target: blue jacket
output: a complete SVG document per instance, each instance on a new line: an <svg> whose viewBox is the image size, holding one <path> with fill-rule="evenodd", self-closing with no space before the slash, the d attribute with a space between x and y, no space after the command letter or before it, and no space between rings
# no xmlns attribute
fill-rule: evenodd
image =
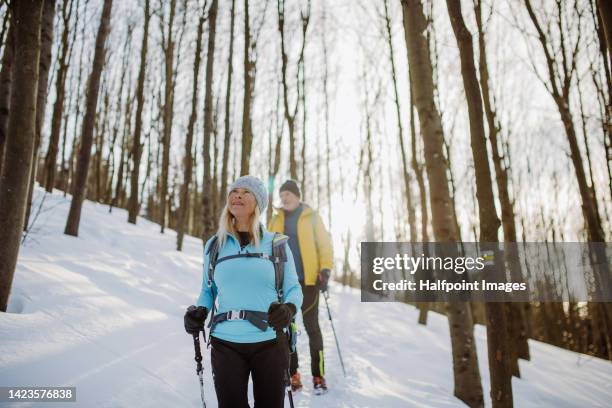
<svg viewBox="0 0 612 408"><path fill-rule="evenodd" d="M209 261L208 248L213 238L207 241L204 251L204 270L201 291L197 302L197 306L204 306L211 312L214 299L213 292L217 294L216 299L217 304L216 313L223 313L232 310L247 310L267 312L271 303L278 300L275 284L275 273L273 263L269 260L258 258L241 257L231 259L218 263L214 272L214 281L209 288L208 283L208 267ZM267 331L262 331L246 320L233 320L218 323L210 335L223 340L240 343L252 343L270 340L276 337L274 330L268 326ZM303 296L298 279L292 254L289 246L285 243L286 247L287 261L284 265L283 290L285 303L292 303L299 311L303 300ZM243 253L261 253L272 254L272 241L275 234L262 227L263 235L258 249L250 244L241 250L239 240L229 234L223 247L219 249L218 259L231 255Z"/></svg>

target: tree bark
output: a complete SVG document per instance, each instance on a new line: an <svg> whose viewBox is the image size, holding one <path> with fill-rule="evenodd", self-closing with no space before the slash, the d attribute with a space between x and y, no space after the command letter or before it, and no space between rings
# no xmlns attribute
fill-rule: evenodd
<svg viewBox="0 0 612 408"><path fill-rule="evenodd" d="M298 180L297 165L295 154L296 147L295 138L295 121L298 111L300 98L301 94L299 85L296 87L297 93L295 104L292 110L289 106L289 92L287 79L288 57L286 49L284 29L285 19L285 5L284 0L277 0L278 20L278 29L280 34L281 44L281 57L282 63L281 67L283 91L284 112L288 127L289 147L289 163L290 177L295 180ZM298 74L299 68L303 62L305 43L305 35L306 31L304 31L304 37L301 45L300 56L298 62Z"/></svg>
<svg viewBox="0 0 612 408"><path fill-rule="evenodd" d="M583 165L582 154L578 144L576 130L573 122L570 101L570 91L573 74L576 68L577 46L573 51L572 60L568 62L563 57L563 73L555 68L555 57L548 48L548 40L534 12L530 0L524 0L528 14L537 32L537 37L543 49L546 61L550 84L548 90L556 104L564 127L570 150L570 156L575 172L581 198L583 214L588 233L588 239L592 242L606 242L601 220L597 207L596 198L592 194L592 189L588 184ZM610 272L606 255L600 251L594 250L595 264L600 267L594 270L595 290L601 293L607 293L611 290L610 283ZM602 331L606 337L606 342L609 348L608 353L612 357L612 303L605 301L602 305ZM564 38L560 37L560 42L564 48L563 42ZM562 18L560 14L558 18L560 23Z"/></svg>
<svg viewBox="0 0 612 408"><path fill-rule="evenodd" d="M140 63L136 96L137 101L135 125L132 148L132 155L133 165L131 178L130 195L128 207L128 223L136 224L140 207L139 200L139 174L141 158L143 146L141 143L142 123L142 115L144 104L144 86L146 71L148 44L148 36L150 16L149 6L149 0L145 0L143 38L140 57Z"/></svg>
<svg viewBox="0 0 612 408"><path fill-rule="evenodd" d="M23 229L26 231L29 223L30 211L32 201L34 185L37 173L40 145L42 139L41 134L45 115L47 98L47 86L51 62L53 39L53 31L55 12L55 0L45 0L43 7L41 23L41 42L39 66L38 92L37 99L35 131L36 135L30 171L30 178L26 208L26 212Z"/></svg>
<svg viewBox="0 0 612 408"><path fill-rule="evenodd" d="M423 173L423 169L417 158L417 139L415 121L415 108L412 84L410 87L410 121L411 143L411 150L412 156L411 165L416 177L419 190L421 214L421 242L425 243L429 242L428 229L429 222L428 218L427 195ZM418 323L425 326L427 323L428 310L430 306L428 302L421 302L418 304L419 312Z"/></svg>
<svg viewBox="0 0 612 408"><path fill-rule="evenodd" d="M227 80L225 102L224 136L222 163L220 196L223 201L227 194L228 170L229 152L231 136L230 120L231 116L231 91L233 68L234 31L235 23L235 0L232 0L231 9L230 32L230 38L227 71Z"/></svg>
<svg viewBox="0 0 612 408"><path fill-rule="evenodd" d="M447 0L448 11L460 54L461 70L468 109L472 152L474 161L476 182L476 194L479 211L480 239L485 245L498 242L498 231L500 223L495 209L491 175L488 158L483 118L482 100L475 66L471 35L466 26L462 16L460 0ZM487 337L490 381L491 385L490 396L494 407L513 407L512 390L509 345L505 338L507 330L505 308L504 304L487 302L485 306L487 325ZM496 259L501 255L494 248ZM495 264L503 266L503 261Z"/></svg>
<svg viewBox="0 0 612 408"><path fill-rule="evenodd" d="M330 231L332 228L332 214L331 207L332 209L331 186L331 148L329 122L330 109L329 102L328 75L329 77L328 60L328 53L326 35L326 19L324 14L323 23L324 27L321 35L323 46L324 71L323 76L324 109L325 121L325 158L326 180L326 189L327 201L329 206L328 217L328 224ZM345 243L348 247L349 242Z"/></svg>
<svg viewBox="0 0 612 408"><path fill-rule="evenodd" d="M15 31L11 19L9 19L9 26L2 59L2 68L0 71L0 171L2 170L4 158L4 154L8 131L8 125L11 95L12 68L15 49Z"/></svg>
<svg viewBox="0 0 612 408"><path fill-rule="evenodd" d="M112 134L110 142L110 146L107 158L107 162L110 168L105 193L104 201L109 204L112 202L113 192L113 182L115 175L116 168L115 157L115 149L116 143L119 133L119 129L121 122L121 116L123 97L126 75L129 68L129 61L131 57L131 45L133 29L133 25L129 25L123 50L123 57L121 73L119 84L118 95L115 106L115 120L113 124Z"/></svg>
<svg viewBox="0 0 612 408"><path fill-rule="evenodd" d="M100 24L96 39L96 44L92 69L88 82L85 116L83 120L81 135L81 145L80 147L72 199L65 230L65 234L73 236L78 236L82 204L84 199L93 137L93 130L100 84L100 79L105 60L105 41L110 29L110 21L112 5L112 0L105 0L101 17Z"/></svg>
<svg viewBox="0 0 612 408"><path fill-rule="evenodd" d="M517 240L516 233L514 208L510 196L508 182L508 170L503 163L503 159L498 147L498 134L500 130L500 125L497 119L494 105L490 95L490 83L486 51L486 44L482 18L481 0L475 0L475 11L478 33L480 82L484 107L488 125L488 131L492 152L492 156L495 170L504 236L504 242L510 244L505 247L504 254L510 273L513 282L523 282L520 262L515 244ZM523 303L508 303L508 319L509 341L516 346L516 353L513 353L512 369L514 374L520 376L517 357L529 360L529 352Z"/></svg>
<svg viewBox="0 0 612 408"><path fill-rule="evenodd" d="M213 99L212 90L213 76L216 28L216 20L218 5L218 0L213 0L209 11L208 20L209 25L206 71L204 110L204 128L203 151L203 183L202 187L203 203L203 240L209 238L214 232L214 217L212 193L211 156L211 137L213 130Z"/></svg>
<svg viewBox="0 0 612 408"><path fill-rule="evenodd" d="M242 143L240 169L240 175L245 175L249 173L250 159L253 135L252 132L251 113L255 82L255 75L256 63L253 55L255 51L256 44L252 41L250 29L249 12L249 5L248 0L244 0L244 58L243 62L244 78L243 108L242 121Z"/></svg>
<svg viewBox="0 0 612 408"><path fill-rule="evenodd" d="M425 151L426 168L428 177L433 228L436 242L457 242L457 233L453 219L446 167L443 157L443 132L441 118L434 101L433 72L429 50L425 35L427 23L420 0L402 0L402 7L409 65L412 75L411 85L413 88ZM474 338L472 317L470 309L466 303L447 304L447 312L451 337L455 389L453 394L472 407L482 407L484 404Z"/></svg>
<svg viewBox="0 0 612 408"><path fill-rule="evenodd" d="M160 201L160 216L161 232L164 232L166 224L166 217L168 198L168 179L170 155L173 114L174 92L173 74L174 60L174 51L173 28L176 6L176 0L171 0L170 5L167 38L162 40L165 60L165 86L164 90L163 123L164 125L162 143L163 149L161 179L159 199ZM162 32L166 29L162 26Z"/></svg>
<svg viewBox="0 0 612 408"><path fill-rule="evenodd" d="M40 50L40 32L43 0L23 0L11 2L11 24L14 28L14 66L20 68L13 71L10 107L4 164L0 176L0 248L0 311L6 312L19 251L27 197L32 153L35 141L35 128Z"/></svg>
<svg viewBox="0 0 612 408"><path fill-rule="evenodd" d="M302 138L301 161L301 189L302 201L307 201L307 196L308 190L306 182L306 177L307 173L306 168L307 123L306 85L306 67L304 50L306 42L306 35L310 21L311 7L311 1L307 0L307 5L306 12L300 11L301 19L303 44L299 58L298 69L298 80L300 75L299 73L301 69L301 79L296 86L301 86L300 101L302 105ZM318 182L315 186L317 193L317 197L319 197ZM321 206L317 200L317 207ZM318 151L317 152L317 159L319 156ZM316 143L317 147L318 150L318 142Z"/></svg>
<svg viewBox="0 0 612 408"><path fill-rule="evenodd" d="M44 2L41 23L41 44L39 66L39 73L35 131L36 135L35 140L32 160L30 170L29 186L23 230L27 232L29 221L35 180L37 175L41 135L45 114L47 98L47 86L51 62L51 58L53 39L53 27L55 12L55 0L49 0Z"/></svg>
<svg viewBox="0 0 612 408"><path fill-rule="evenodd" d="M79 63L77 79L76 81L71 81L70 83L76 82L76 96L74 102L73 129L77 130L79 118L81 120L81 106L82 102L81 98L82 90L82 79L84 71L83 67L84 56L86 47L81 46L79 54ZM68 176L66 180L61 180L64 184L64 197L66 197L66 193L69 189L72 195L74 188L74 182L75 164L78 148L78 137L73 136L71 150L68 162ZM75 28L72 40L73 45L74 44L78 29L78 25L79 13L77 12L75 16ZM87 25L85 21L84 21L79 32L81 37L84 38ZM89 2L85 2L85 8L84 13L87 14Z"/></svg>
<svg viewBox="0 0 612 408"><path fill-rule="evenodd" d="M612 69L612 8L609 3L605 4L605 0L597 0L597 6L599 15L600 14L601 18L604 28L605 37L607 45L609 55L608 56L610 62L609 65Z"/></svg>
<svg viewBox="0 0 612 408"><path fill-rule="evenodd" d="M388 0L384 0L385 18L385 25L390 56L390 63L393 83L394 99L396 110L400 153L402 161L403 179L404 183L406 200L406 209L408 216L410 231L410 242L417 242L415 207L412 202L412 195L410 185L410 177L408 168L408 161L404 144L403 127L401 121L401 111L399 101L399 96L397 86L397 78L396 74L394 52L390 18L388 8Z"/></svg>
<svg viewBox="0 0 612 408"><path fill-rule="evenodd" d="M59 66L58 68L55 88L56 98L54 103L51 124L51 130L44 167L45 181L45 188L47 192L52 192L55 182L56 164L63 112L64 108L65 86L68 68L69 39L70 25L70 20L72 12L73 0L70 0L70 6L68 7L69 0L64 0L62 8L62 13L63 29L61 39L61 49L58 61Z"/></svg>
<svg viewBox="0 0 612 408"><path fill-rule="evenodd" d="M189 188L192 180L193 160L193 140L194 128L197 117L198 87L198 82L200 67L202 44L202 36L205 19L204 9L202 9L202 14L199 19L197 31L195 57L193 72L192 107L187 129L187 135L185 145L184 168L184 175L180 193L180 206L178 215L177 232L177 250L182 251L185 226L190 206L189 205L190 199Z"/></svg>

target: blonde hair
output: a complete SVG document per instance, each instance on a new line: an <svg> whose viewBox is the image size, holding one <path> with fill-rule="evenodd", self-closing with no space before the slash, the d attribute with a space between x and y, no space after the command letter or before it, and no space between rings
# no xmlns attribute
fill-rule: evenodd
<svg viewBox="0 0 612 408"><path fill-rule="evenodd" d="M236 219L232 213L229 210L227 202L221 213L219 221L219 227L216 234L219 241L219 248L223 247L227 239L228 234L232 234L236 237L238 236L235 224ZM251 241L255 247L259 247L260 241L260 224L259 220L260 216L260 211L258 206L255 206L254 212L251 216L249 226L249 236Z"/></svg>

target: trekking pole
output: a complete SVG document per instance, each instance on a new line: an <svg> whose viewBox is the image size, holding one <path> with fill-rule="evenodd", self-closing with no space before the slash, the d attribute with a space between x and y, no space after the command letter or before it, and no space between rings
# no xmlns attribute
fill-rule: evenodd
<svg viewBox="0 0 612 408"><path fill-rule="evenodd" d="M346 377L346 373L345 368L343 361L339 344L337 336L333 322L328 301L329 295L328 291L324 291L323 293L327 309L328 315L329 320L331 325L335 341L337 348L340 361L344 376Z"/></svg>
<svg viewBox="0 0 612 408"><path fill-rule="evenodd" d="M196 372L199 378L200 387L202 404L203 408L206 408L205 396L204 395L203 375L202 358L200 346L199 336L199 332L193 334L194 345L195 353L195 360L197 364ZM206 336L203 331L204 342L206 342Z"/></svg>
<svg viewBox="0 0 612 408"><path fill-rule="evenodd" d="M288 353L287 367L284 371L284 375L285 385L287 391L290 407L294 408L294 405L292 393L290 386L291 382L290 383L289 369L291 354L292 353ZM276 333L277 341L280 342L285 341L286 347L289 352L289 345L286 341L286 338L282 334L282 330L277 330Z"/></svg>

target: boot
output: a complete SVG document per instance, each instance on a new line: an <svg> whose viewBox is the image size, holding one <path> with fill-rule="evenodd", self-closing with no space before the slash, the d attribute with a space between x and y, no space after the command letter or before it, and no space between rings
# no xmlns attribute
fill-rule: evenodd
<svg viewBox="0 0 612 408"><path fill-rule="evenodd" d="M314 394L316 395L320 395L325 393L328 391L325 379L324 377L319 377L315 376L314 378L313 376Z"/></svg>
<svg viewBox="0 0 612 408"><path fill-rule="evenodd" d="M291 388L292 392L296 392L301 390L303 386L301 380L299 372L297 372L291 376L291 381L290 379L291 384Z"/></svg>

